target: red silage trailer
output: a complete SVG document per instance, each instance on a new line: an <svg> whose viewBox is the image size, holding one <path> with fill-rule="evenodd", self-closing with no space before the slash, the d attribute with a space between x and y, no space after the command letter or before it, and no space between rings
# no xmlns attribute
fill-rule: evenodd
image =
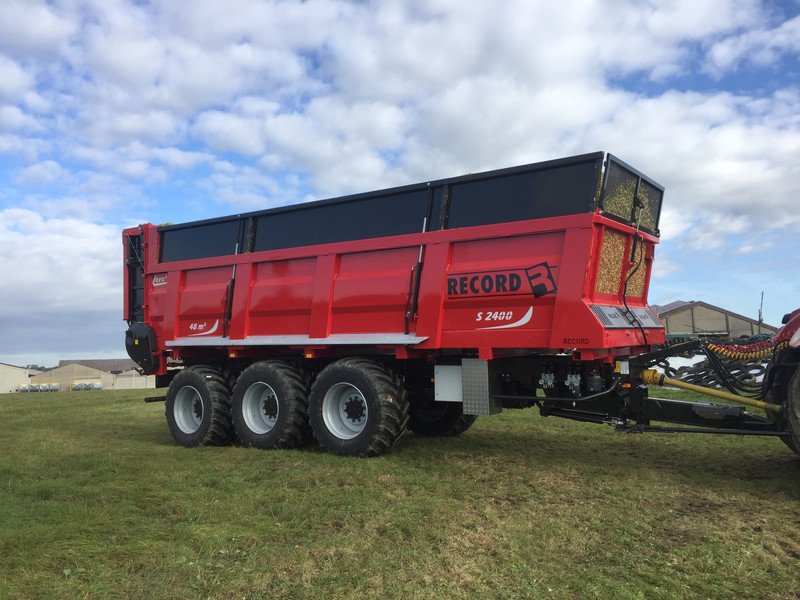
<svg viewBox="0 0 800 600"><path fill-rule="evenodd" d="M631 377L631 359L666 341L663 326L646 302L664 188L610 154L593 154L299 205L177 225L144 225L124 230L126 349L143 370L169 384L165 414L175 441L186 446L226 443L237 436L243 443L263 449L299 445L312 433L328 451L354 455L379 455L396 443L407 427L422 435L457 435L469 427L478 415L489 415L508 407L540 406L541 412L580 420L618 424L634 418L641 426L647 397Z"/></svg>

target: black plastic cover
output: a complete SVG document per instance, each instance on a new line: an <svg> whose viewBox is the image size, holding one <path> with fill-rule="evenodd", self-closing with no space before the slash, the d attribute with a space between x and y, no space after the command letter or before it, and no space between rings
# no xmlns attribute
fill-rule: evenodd
<svg viewBox="0 0 800 600"><path fill-rule="evenodd" d="M197 225L179 226L169 226L161 229L161 262L168 262L228 255L235 254L240 238L241 225L238 219L228 219Z"/></svg>
<svg viewBox="0 0 800 600"><path fill-rule="evenodd" d="M455 228L576 214L593 211L598 170L596 161L590 161L559 165L540 169L454 184L451 191L448 228Z"/></svg>
<svg viewBox="0 0 800 600"><path fill-rule="evenodd" d="M125 342L126 350L131 359L135 361L146 373L152 373L159 367L158 360L154 353L157 351L156 340L156 336L154 330L146 324L141 322L133 322L129 327L125 335Z"/></svg>
<svg viewBox="0 0 800 600"><path fill-rule="evenodd" d="M398 235L422 232L425 220L428 216L429 194L427 190L422 189L403 193L370 197L361 199L328 204L293 207L289 210L269 213L256 218L256 230L253 251L259 251Z"/></svg>

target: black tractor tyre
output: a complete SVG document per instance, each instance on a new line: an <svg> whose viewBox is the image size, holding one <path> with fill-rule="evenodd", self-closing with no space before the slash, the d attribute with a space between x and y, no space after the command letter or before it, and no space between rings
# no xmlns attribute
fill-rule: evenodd
<svg viewBox="0 0 800 600"><path fill-rule="evenodd" d="M788 422L788 414L790 410L790 404L789 399L793 373L785 373L786 369L781 369L770 386L764 400L769 403L774 404L782 404L784 408L784 412L778 413L769 410L766 413L767 418L786 430L786 435L779 437L793 452L800 453L790 432ZM768 373L765 377L769 377Z"/></svg>
<svg viewBox="0 0 800 600"><path fill-rule="evenodd" d="M341 455L367 457L383 454L397 443L405 431L409 418L409 407L406 391L399 378L390 370L373 361L360 358L348 358L331 363L321 371L312 385L309 400L309 420L314 436L323 448L330 452Z"/></svg>
<svg viewBox="0 0 800 600"><path fill-rule="evenodd" d="M471 427L478 416L463 414L463 404L459 402L437 402L429 399L425 402L411 405L408 428L417 435L433 437L453 437L459 435Z"/></svg>
<svg viewBox="0 0 800 600"><path fill-rule="evenodd" d="M302 374L288 364L280 361L261 361L248 366L239 376L233 390L231 413L234 428L239 439L244 445L262 449L294 448L303 444L311 434L308 422L308 388Z"/></svg>
<svg viewBox="0 0 800 600"><path fill-rule="evenodd" d="M800 454L800 422L800 369L797 369L788 386L786 400L784 406L789 437L783 439L791 449Z"/></svg>
<svg viewBox="0 0 800 600"><path fill-rule="evenodd" d="M178 444L187 447L194 447L204 445L224 445L233 441L234 435L230 412L231 392L222 374L212 367L198 365L188 367L176 375L170 384L166 398L165 415L171 435Z"/></svg>

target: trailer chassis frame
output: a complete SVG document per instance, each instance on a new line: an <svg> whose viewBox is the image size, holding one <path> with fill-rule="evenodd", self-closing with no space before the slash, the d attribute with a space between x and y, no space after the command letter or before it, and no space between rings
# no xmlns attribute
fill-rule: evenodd
<svg viewBox="0 0 800 600"><path fill-rule="evenodd" d="M783 425L783 419L763 417L749 412L740 405L715 402L697 402L651 397L648 386L642 383L642 374L645 369L672 355L697 349L699 342L691 342L672 348L667 348L626 359L626 367L613 373L611 385L598 392L574 396L556 395L554 390L545 390L545 395L507 393L501 376L494 375L493 380L500 382L492 387L491 399L502 403L504 408L523 408L537 406L541 415L559 417L577 421L611 425L620 431L635 433L651 432L662 433L711 433L725 435L751 435L789 438L789 433ZM551 357L550 361L541 359L534 361L534 378L557 363L563 371L571 367L568 357ZM512 369L519 375L520 369Z"/></svg>

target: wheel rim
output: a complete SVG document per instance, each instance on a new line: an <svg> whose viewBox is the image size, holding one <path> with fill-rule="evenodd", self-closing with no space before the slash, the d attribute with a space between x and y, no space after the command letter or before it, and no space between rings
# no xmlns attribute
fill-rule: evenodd
<svg viewBox="0 0 800 600"><path fill-rule="evenodd" d="M322 409L323 421L330 432L340 439L347 440L357 437L365 428L368 416L368 407L364 396L359 389L348 383L341 382L330 387L323 398Z"/></svg>
<svg viewBox="0 0 800 600"><path fill-rule="evenodd" d="M258 382L250 386L244 394L242 404L242 415L246 425L253 432L259 434L265 434L272 430L276 423L279 415L279 406L277 396L272 387L262 382Z"/></svg>
<svg viewBox="0 0 800 600"><path fill-rule="evenodd" d="M201 395L193 386L185 386L177 392L174 404L173 413L176 424L183 433L192 434L199 430L203 420L204 412L204 407Z"/></svg>

